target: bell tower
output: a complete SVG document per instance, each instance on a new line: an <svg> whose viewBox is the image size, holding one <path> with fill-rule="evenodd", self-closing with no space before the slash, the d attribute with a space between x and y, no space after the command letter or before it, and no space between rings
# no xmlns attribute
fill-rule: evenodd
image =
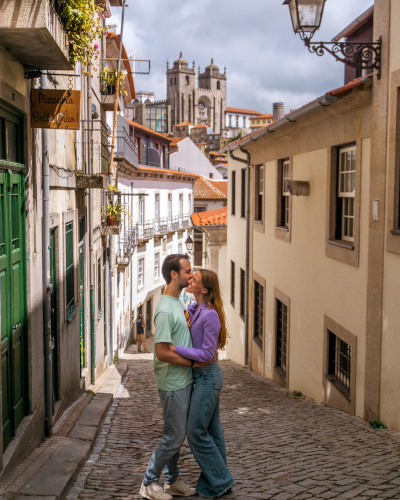
<svg viewBox="0 0 400 500"><path fill-rule="evenodd" d="M195 64L193 60L193 67L189 68L188 62L182 57L182 51L178 60L174 61L172 68L169 68L169 63L167 63L167 69L166 73L167 79L167 98L168 102L171 106L171 126L183 122L193 122L194 117L192 116L193 98L193 94L195 87Z"/></svg>

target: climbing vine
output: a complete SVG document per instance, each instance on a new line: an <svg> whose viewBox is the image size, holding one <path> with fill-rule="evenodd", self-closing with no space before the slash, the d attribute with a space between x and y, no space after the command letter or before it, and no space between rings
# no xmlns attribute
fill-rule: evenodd
<svg viewBox="0 0 400 500"><path fill-rule="evenodd" d="M66 28L69 39L70 47L70 60L73 64L80 62L82 66L84 75L87 73L87 64L92 64L94 60L97 60L99 56L99 45L97 41L103 36L107 29L106 27L102 27L100 20L104 16L102 7L95 5L94 0L59 0L63 8L61 16L66 19Z"/></svg>

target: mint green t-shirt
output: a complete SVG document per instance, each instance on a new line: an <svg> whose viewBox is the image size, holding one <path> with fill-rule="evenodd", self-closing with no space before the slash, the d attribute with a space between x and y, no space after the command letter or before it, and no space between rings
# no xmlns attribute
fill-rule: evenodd
<svg viewBox="0 0 400 500"><path fill-rule="evenodd" d="M183 304L180 299L166 295L162 295L155 311L154 321L155 329L155 344L162 342L167 342L173 345L178 345L186 347L192 347L192 340L185 316L185 309ZM158 360L155 350L154 352L154 369L157 381L158 389L165 391L177 391L185 388L193 382L192 367L185 367L177 366Z"/></svg>

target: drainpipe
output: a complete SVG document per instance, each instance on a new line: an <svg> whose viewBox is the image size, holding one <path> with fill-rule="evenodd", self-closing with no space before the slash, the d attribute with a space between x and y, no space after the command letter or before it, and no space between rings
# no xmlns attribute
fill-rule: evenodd
<svg viewBox="0 0 400 500"><path fill-rule="evenodd" d="M247 159L244 159L237 157L229 150L229 154L232 159L246 164L246 204L245 208L246 228L246 232L245 239L246 243L245 254L245 342L244 365L248 366L248 355L249 333L249 304L250 262L250 152L240 146L240 150L246 155Z"/></svg>
<svg viewBox="0 0 400 500"><path fill-rule="evenodd" d="M52 356L53 342L51 328L51 295L50 272L50 235L49 212L49 134L48 129L42 129L42 165L43 187L43 205L42 228L42 268L43 290L43 323L44 345L45 369L45 430L46 436L52 436L53 400L52 373ZM47 75L41 75L42 89L47 89Z"/></svg>
<svg viewBox="0 0 400 500"><path fill-rule="evenodd" d="M132 321L133 317L133 285L132 287L133 279L133 256L131 257L130 266L130 315L131 335L131 339L133 339L133 325ZM131 197L131 215L132 217L134 205L133 204L134 197L132 196ZM131 182L131 195L134 195L133 194L133 190L134 184L135 183Z"/></svg>
<svg viewBox="0 0 400 500"><path fill-rule="evenodd" d="M94 292L95 287L94 282L93 257L93 195L92 188L89 188L89 252L90 256L89 261L90 291L90 300L91 342L91 384L95 385L95 315ZM87 114L88 118L87 137L87 173L92 175L92 153L91 149L92 129L92 98L91 75L91 66L88 64L87 91Z"/></svg>

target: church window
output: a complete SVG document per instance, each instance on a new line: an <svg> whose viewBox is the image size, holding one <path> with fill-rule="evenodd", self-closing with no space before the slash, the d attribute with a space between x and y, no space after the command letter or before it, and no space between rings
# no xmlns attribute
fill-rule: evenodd
<svg viewBox="0 0 400 500"><path fill-rule="evenodd" d="M176 76L174 79L174 84L176 84L177 83Z"/></svg>
<svg viewBox="0 0 400 500"><path fill-rule="evenodd" d="M187 76L186 75L185 80L186 85L189 85L189 76Z"/></svg>
<svg viewBox="0 0 400 500"><path fill-rule="evenodd" d="M220 90L220 81L217 81L217 90Z"/></svg>
<svg viewBox="0 0 400 500"><path fill-rule="evenodd" d="M232 117L233 116L229 115L229 127L232 127Z"/></svg>

